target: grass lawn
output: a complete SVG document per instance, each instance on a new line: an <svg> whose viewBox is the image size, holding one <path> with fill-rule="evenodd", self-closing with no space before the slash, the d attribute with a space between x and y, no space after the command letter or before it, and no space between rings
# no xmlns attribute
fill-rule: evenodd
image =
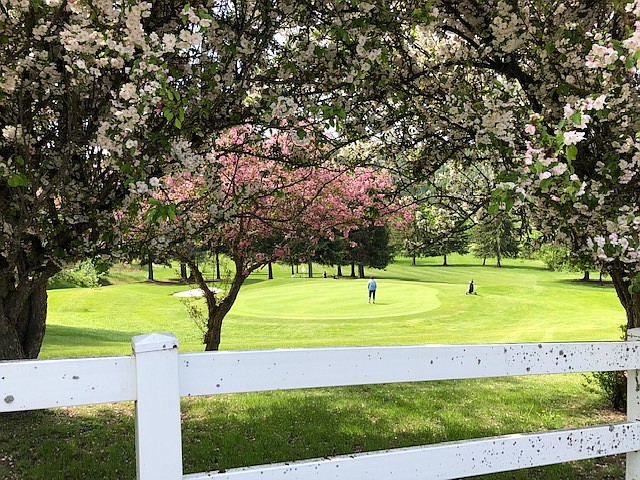
<svg viewBox="0 0 640 480"><path fill-rule="evenodd" d="M315 267L316 278L291 277L290 266L275 266L275 280L267 280L266 269L250 277L223 326L221 349L238 349L442 343L482 343L579 340L618 340L625 316L612 287L575 281L578 275L545 271L538 263L517 260L507 261L503 268L481 267L477 258L453 256L448 267L439 266L440 259L420 260L416 267L403 258L383 271L368 271L378 282L377 304L367 304L366 279L322 278L322 267ZM192 472L504 434L597 424L622 418L606 409L600 396L585 389L583 375L567 375L353 387L182 399L185 472ZM179 338L181 351L202 351L200 329L189 316L184 303L204 304L204 300L183 300L171 294L191 287L176 282L177 272L171 268L156 268L157 282L145 282L146 272L133 268L113 270L109 286L93 289L67 289L49 291L49 320L41 358L130 354L132 335L169 330ZM129 403L0 415L0 479L135 478L133 411ZM604 459L494 476L498 478L625 478L617 459ZM470 279L474 280L478 295L464 295Z"/></svg>

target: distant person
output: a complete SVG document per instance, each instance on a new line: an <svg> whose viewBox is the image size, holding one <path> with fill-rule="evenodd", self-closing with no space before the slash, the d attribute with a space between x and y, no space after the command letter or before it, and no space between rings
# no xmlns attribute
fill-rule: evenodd
<svg viewBox="0 0 640 480"><path fill-rule="evenodd" d="M467 294L475 294L474 287L474 283L472 279L469 284L469 286Z"/></svg>
<svg viewBox="0 0 640 480"><path fill-rule="evenodd" d="M327 278L327 274L326 269L323 273L323 278Z"/></svg>
<svg viewBox="0 0 640 480"><path fill-rule="evenodd" d="M375 303L375 298L377 286L373 276L371 276L368 282L368 303L372 303L371 302Z"/></svg>

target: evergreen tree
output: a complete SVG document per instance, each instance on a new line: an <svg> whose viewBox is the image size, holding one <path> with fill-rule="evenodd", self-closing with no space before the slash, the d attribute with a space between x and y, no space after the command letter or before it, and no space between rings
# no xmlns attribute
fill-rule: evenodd
<svg viewBox="0 0 640 480"><path fill-rule="evenodd" d="M513 258L517 256L519 251L519 243L515 235L513 223L512 219L506 214L485 217L473 230L472 241L473 241L472 250L475 256L483 258L483 266L488 258L496 258L496 266L501 267L501 258Z"/></svg>
<svg viewBox="0 0 640 480"><path fill-rule="evenodd" d="M352 243L345 253L346 259L352 264L352 276L354 276L354 266L358 265L358 277L364 278L364 267L383 269L393 261L393 249L391 248L389 231L386 226L369 225L371 226L363 228L351 232L348 238Z"/></svg>

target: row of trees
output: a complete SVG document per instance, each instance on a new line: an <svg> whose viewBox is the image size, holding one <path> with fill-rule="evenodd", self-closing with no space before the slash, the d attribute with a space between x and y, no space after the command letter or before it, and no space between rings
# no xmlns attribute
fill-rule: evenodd
<svg viewBox="0 0 640 480"><path fill-rule="evenodd" d="M3 2L0 12L0 358L36 357L46 328L46 281L66 264L88 257L116 258L127 254L127 244L145 236L149 249L174 249L187 260L188 243L175 241L181 231L189 241L204 242L226 236L226 221L237 219L238 271L250 270L257 255L275 255L290 236L288 220L301 213L277 195L256 196L257 216L236 208L256 192L255 182L237 192L227 182L257 168L261 188L286 191L261 177L265 161L283 186L301 184L328 171L381 175L384 168L396 186L416 204L425 201L461 212L456 222L472 217L492 199L491 214L514 208L531 210L527 216L546 239L561 243L586 260L600 262L611 276L631 327L640 326L639 233L640 98L636 70L640 61L640 2L600 0L428 1L338 0L321 3L306 0L193 2L121 0L48 0L44 2ZM289 213L279 220L272 245L253 250L246 242L275 210L268 201ZM228 172L231 155L249 156L246 166ZM333 209L330 197L323 200L328 210L310 223L319 226ZM441 182L440 174L465 178L465 182ZM313 198L299 191L292 194L306 206ZM210 310L227 308L209 300Z"/></svg>
<svg viewBox="0 0 640 480"><path fill-rule="evenodd" d="M523 238L524 230L516 228L517 221L513 219L511 215L504 213L496 215L484 215L474 223L470 220L456 221L456 216L445 209L432 206L415 211L415 220L409 224L405 232L403 252L411 257L415 266L417 257L426 257L443 256L443 265L447 266L447 256L454 253L465 254L471 251L474 255L483 259L483 266L488 258L495 258L499 268L503 258L512 258L518 255Z"/></svg>

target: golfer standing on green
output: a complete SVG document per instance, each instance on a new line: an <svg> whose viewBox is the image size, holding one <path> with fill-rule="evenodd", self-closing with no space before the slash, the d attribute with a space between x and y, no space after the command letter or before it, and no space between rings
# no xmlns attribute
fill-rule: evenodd
<svg viewBox="0 0 640 480"><path fill-rule="evenodd" d="M375 303L375 299L376 291L377 286L373 276L371 276L369 281L368 282L368 288L369 296L368 303L372 303L371 302Z"/></svg>

